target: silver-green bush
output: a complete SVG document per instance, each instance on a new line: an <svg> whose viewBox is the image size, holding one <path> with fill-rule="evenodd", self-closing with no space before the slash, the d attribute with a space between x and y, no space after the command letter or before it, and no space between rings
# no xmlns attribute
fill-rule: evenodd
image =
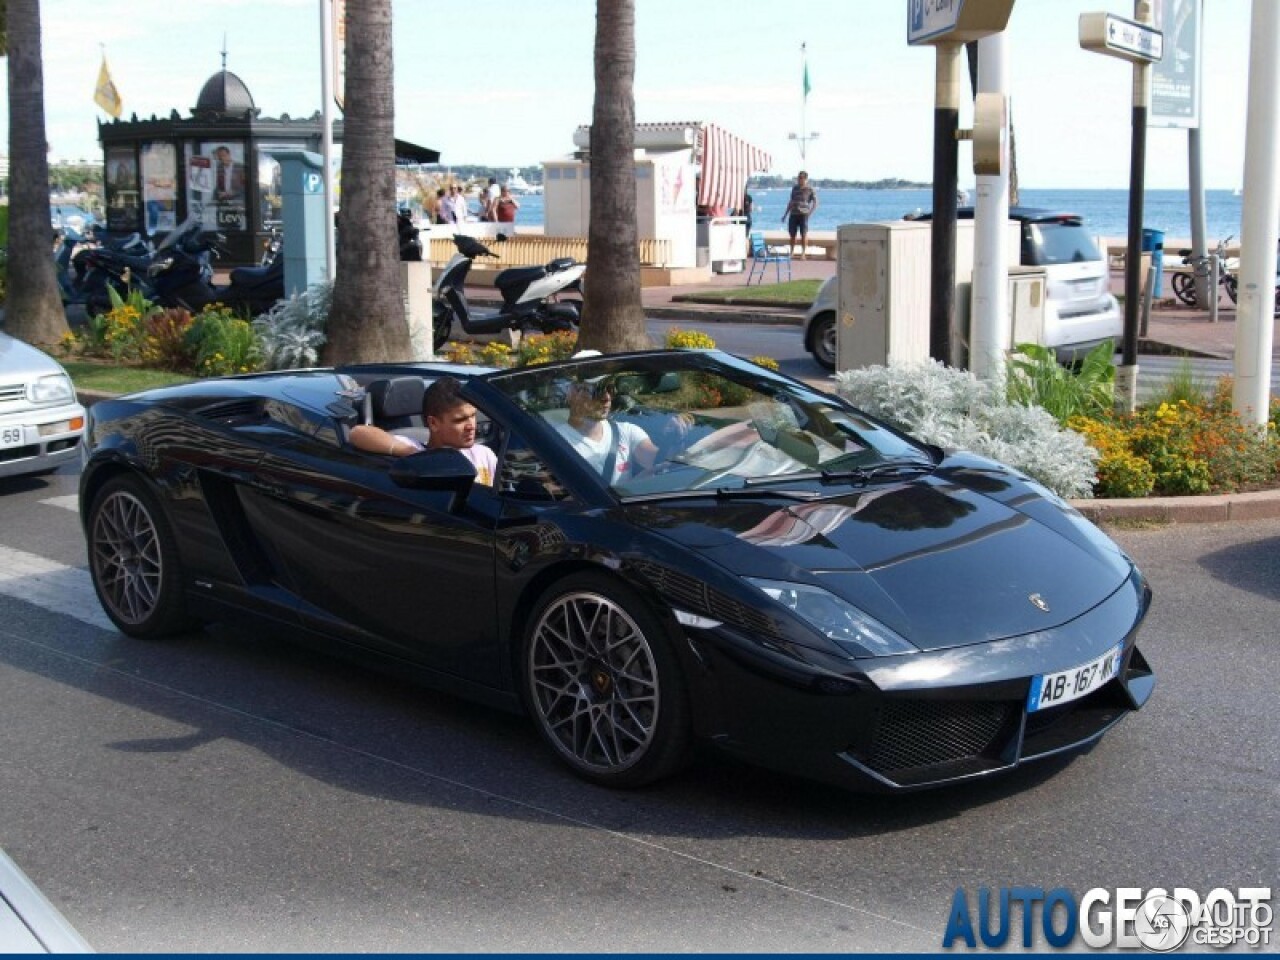
<svg viewBox="0 0 1280 960"><path fill-rule="evenodd" d="M314 366L318 361L320 348L327 340L325 333L332 294L332 282L322 282L311 286L304 292L279 302L269 311L254 321L253 326L259 340L266 369L291 369Z"/></svg>
<svg viewBox="0 0 1280 960"><path fill-rule="evenodd" d="M980 381L971 374L930 360L920 363L870 367L837 373L838 392L856 406L920 439L945 448L963 449L1004 463L1030 476L1063 498L1090 498L1096 477L1097 452L1078 434L1064 428L1043 408L1012 404L1006 399L1004 381Z"/></svg>

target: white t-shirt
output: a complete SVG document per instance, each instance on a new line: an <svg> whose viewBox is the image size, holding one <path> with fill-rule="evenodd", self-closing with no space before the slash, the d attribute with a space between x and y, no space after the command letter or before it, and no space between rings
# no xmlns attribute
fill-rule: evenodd
<svg viewBox="0 0 1280 960"><path fill-rule="evenodd" d="M640 444L650 439L643 429L632 423L617 421L605 421L600 439L596 440L585 435L569 424L557 424L557 429L570 443L578 454L599 474L603 471L612 443L615 429L618 439L613 474L609 481L612 485L628 473L630 463L635 450Z"/></svg>

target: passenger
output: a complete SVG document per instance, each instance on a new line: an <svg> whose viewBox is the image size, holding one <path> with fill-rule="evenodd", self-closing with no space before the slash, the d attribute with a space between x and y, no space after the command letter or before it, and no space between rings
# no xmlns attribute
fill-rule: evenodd
<svg viewBox="0 0 1280 960"><path fill-rule="evenodd" d="M461 382L454 378L445 376L433 382L425 392L423 400L423 414L425 423L430 432L426 446L413 438L391 433L376 426L362 424L351 428L350 439L353 446L365 452L394 456L406 456L426 450L457 449L477 468L477 482L492 487L497 467L496 456L490 448L476 442L476 408L460 396Z"/></svg>
<svg viewBox="0 0 1280 960"><path fill-rule="evenodd" d="M607 480L611 485L629 475L633 459L641 469L652 469L659 452L658 448L642 428L632 423L608 420L614 389L610 380L603 379L595 382L576 382L570 386L568 395L569 413L567 424L557 425L557 429L587 463L602 476L612 451L613 469Z"/></svg>

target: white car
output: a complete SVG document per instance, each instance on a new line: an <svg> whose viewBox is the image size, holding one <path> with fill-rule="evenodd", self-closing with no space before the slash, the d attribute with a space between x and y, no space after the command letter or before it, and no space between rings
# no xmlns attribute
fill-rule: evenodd
<svg viewBox="0 0 1280 960"><path fill-rule="evenodd" d="M1021 247L1019 260L1023 266L1044 268L1046 279L1042 345L1053 348L1060 362L1074 361L1102 342L1110 339L1118 348L1123 335L1123 311L1111 292L1108 264L1077 214L1014 206L1008 216L1020 224ZM829 370L835 370L836 356L835 318L838 306L838 285L834 276L823 283L806 316L804 345L818 363ZM972 219L973 208L958 209L957 219ZM913 218L929 220L929 214Z"/></svg>
<svg viewBox="0 0 1280 960"><path fill-rule="evenodd" d="M77 400L72 381L57 361L35 348L0 332L0 478L52 472L64 463L76 460L85 422L85 409Z"/></svg>

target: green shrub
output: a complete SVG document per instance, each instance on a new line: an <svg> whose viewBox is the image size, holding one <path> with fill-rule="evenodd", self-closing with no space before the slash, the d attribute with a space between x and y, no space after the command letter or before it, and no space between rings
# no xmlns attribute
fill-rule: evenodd
<svg viewBox="0 0 1280 960"><path fill-rule="evenodd" d="M1040 406L1064 424L1074 416L1100 414L1110 410L1114 402L1115 368L1112 359L1114 352L1113 344L1108 340L1091 350L1074 370L1059 364L1053 349L1030 343L1019 344L1007 363L1007 390L1010 401L1025 406Z"/></svg>
<svg viewBox="0 0 1280 960"><path fill-rule="evenodd" d="M187 344L194 354L196 372L201 376L219 376L251 372L260 369L262 358L258 339L250 323L238 316L228 307L216 303L207 306L195 317L186 335Z"/></svg>

